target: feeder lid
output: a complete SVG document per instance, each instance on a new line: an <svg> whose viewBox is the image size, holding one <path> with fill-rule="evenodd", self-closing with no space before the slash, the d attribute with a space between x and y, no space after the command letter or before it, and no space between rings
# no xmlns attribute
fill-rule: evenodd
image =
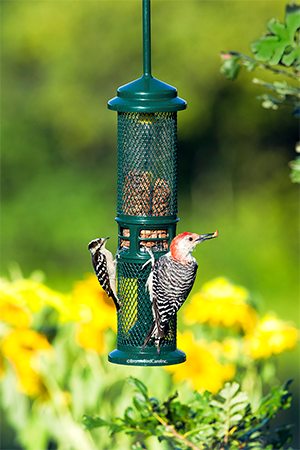
<svg viewBox="0 0 300 450"><path fill-rule="evenodd" d="M143 76L136 80L118 88L116 97L108 101L108 108L120 112L143 112L147 113L162 112L172 112L186 109L187 105L186 101L178 97L176 88L157 79L151 76Z"/></svg>

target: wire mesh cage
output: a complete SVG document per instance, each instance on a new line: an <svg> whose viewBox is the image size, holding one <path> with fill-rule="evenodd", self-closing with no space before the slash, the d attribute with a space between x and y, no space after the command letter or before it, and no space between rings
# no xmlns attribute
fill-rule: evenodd
<svg viewBox="0 0 300 450"><path fill-rule="evenodd" d="M116 97L108 102L109 109L118 111L118 152L117 175L117 217L119 242L117 256L117 283L118 297L122 305L118 315L117 349L109 353L109 361L120 364L149 365L164 365L175 364L185 361L185 354L176 348L176 317L174 317L161 344L161 352L158 356L153 338L142 352L141 350L146 336L153 321L152 306L146 284L151 268L150 264L145 264L149 259L148 249L151 249L156 260L168 251L170 244L176 233L177 213L177 111L186 109L186 102L178 97L175 88L152 77L150 59L150 0L143 0L144 64L144 73L141 78L119 88Z"/></svg>
<svg viewBox="0 0 300 450"><path fill-rule="evenodd" d="M132 346L137 348L141 348L153 320L152 311L150 307L148 309L149 297L145 289L145 284L149 274L149 270L145 271L141 271L140 264L128 263L123 261L118 264L118 278L119 296L122 300L122 307L118 317L118 347L123 347ZM170 324L169 331L163 343L164 347L176 347L176 318L174 318ZM151 349L155 347L154 342L151 341L149 345Z"/></svg>
<svg viewBox="0 0 300 450"><path fill-rule="evenodd" d="M117 213L133 216L168 216L177 214L177 112L152 113L118 112L118 198Z"/></svg>

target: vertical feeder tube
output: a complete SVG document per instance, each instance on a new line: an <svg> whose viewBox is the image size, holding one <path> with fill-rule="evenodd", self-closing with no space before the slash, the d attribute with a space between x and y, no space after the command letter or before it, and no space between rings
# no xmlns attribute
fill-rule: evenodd
<svg viewBox="0 0 300 450"><path fill-rule="evenodd" d="M176 317L171 321L169 330L161 344L161 352L159 357L153 338L142 353L141 347L153 321L152 307L146 283L151 270L151 264L144 265L149 259L147 248L151 249L156 259L166 253L172 240L176 233L177 213L177 111L186 109L186 102L178 97L176 88L156 79L151 75L150 38L150 0L143 0L143 77L117 89L117 96L108 102L108 108L118 112L118 151L117 174L117 220L119 231L119 246L117 254L117 282L118 296L122 305L118 315L117 349L110 353L108 358L111 363L130 365L155 366L177 364L185 361L185 354L176 348Z"/></svg>
<svg viewBox="0 0 300 450"><path fill-rule="evenodd" d="M144 77L151 77L151 29L150 6L150 0L143 0L143 73Z"/></svg>

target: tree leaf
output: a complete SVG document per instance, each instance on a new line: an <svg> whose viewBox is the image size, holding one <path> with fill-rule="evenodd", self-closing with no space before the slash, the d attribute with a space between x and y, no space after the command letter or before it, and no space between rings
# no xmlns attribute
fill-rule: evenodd
<svg viewBox="0 0 300 450"><path fill-rule="evenodd" d="M239 388L239 384L235 382L231 383L233 384L227 383L226 383L224 388L218 394L226 400L228 400L232 398L238 390Z"/></svg>
<svg viewBox="0 0 300 450"><path fill-rule="evenodd" d="M240 403L233 406L230 411L230 414L233 415L237 412L241 411L246 408L246 407L248 404L248 402L242 402L244 403Z"/></svg>
<svg viewBox="0 0 300 450"><path fill-rule="evenodd" d="M237 422L241 421L243 417L241 414L235 414L234 416L233 414L230 418L230 426L231 426Z"/></svg>
<svg viewBox="0 0 300 450"><path fill-rule="evenodd" d="M278 105L282 102L274 97L267 94L263 94L263 95L257 97L257 99L262 101L262 107L266 109L270 109L277 110L279 106Z"/></svg>
<svg viewBox="0 0 300 450"><path fill-rule="evenodd" d="M108 429L108 436L110 437L114 435L116 433L124 430L124 426L112 423L111 423Z"/></svg>
<svg viewBox="0 0 300 450"><path fill-rule="evenodd" d="M293 6L287 5L286 9L285 24L283 24L272 18L267 24L270 34L266 34L251 44L251 49L257 60L267 62L271 65L276 65L281 63L287 66L298 66L300 63L300 47L296 36L296 32L300 26L300 6L296 5Z"/></svg>
<svg viewBox="0 0 300 450"><path fill-rule="evenodd" d="M232 406L238 403L245 403L245 401L247 406L248 402L249 402L247 393L243 392L239 392L237 395L230 400L230 406Z"/></svg>
<svg viewBox="0 0 300 450"><path fill-rule="evenodd" d="M99 417L92 417L85 415L84 415L82 419L82 423L84 428L90 430L98 427L109 426L111 423Z"/></svg>
<svg viewBox="0 0 300 450"><path fill-rule="evenodd" d="M129 378L128 376L128 382L129 384L137 389L137 391L141 392L144 397L148 398L148 390L146 386L138 379L130 376Z"/></svg>
<svg viewBox="0 0 300 450"><path fill-rule="evenodd" d="M217 407L221 409L224 409L224 403L219 402L215 400L211 400L210 405Z"/></svg>
<svg viewBox="0 0 300 450"><path fill-rule="evenodd" d="M241 68L240 58L236 56L232 56L229 58L224 60L224 62L220 69L221 73L225 74L226 78L230 80L234 80L237 76Z"/></svg>
<svg viewBox="0 0 300 450"><path fill-rule="evenodd" d="M144 395L139 392L138 392L134 395L133 399L133 403L137 410L143 415L146 413L147 415L149 412L149 405L147 400Z"/></svg>
<svg viewBox="0 0 300 450"><path fill-rule="evenodd" d="M132 407L130 406L128 406L125 410L124 414L124 418L127 422L131 424L134 423L134 411Z"/></svg>

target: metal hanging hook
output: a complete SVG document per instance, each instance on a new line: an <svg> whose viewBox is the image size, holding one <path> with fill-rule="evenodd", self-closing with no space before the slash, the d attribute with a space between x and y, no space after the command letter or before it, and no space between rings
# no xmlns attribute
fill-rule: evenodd
<svg viewBox="0 0 300 450"><path fill-rule="evenodd" d="M152 78L151 71L151 33L150 0L143 0L143 76L146 78Z"/></svg>

